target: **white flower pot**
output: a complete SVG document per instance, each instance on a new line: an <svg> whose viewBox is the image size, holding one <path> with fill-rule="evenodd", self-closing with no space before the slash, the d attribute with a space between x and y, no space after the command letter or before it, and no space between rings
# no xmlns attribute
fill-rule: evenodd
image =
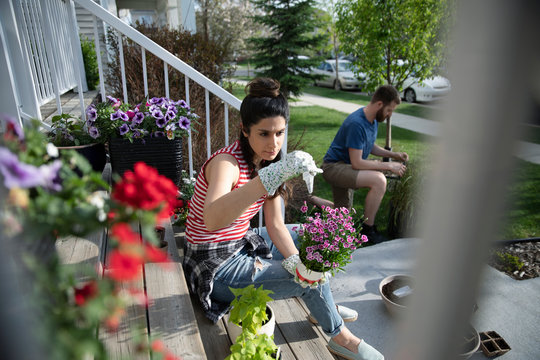
<svg viewBox="0 0 540 360"><path fill-rule="evenodd" d="M275 317L273 309L267 304L267 309L269 313L269 318L267 322L260 328L257 334L265 334L271 337L274 333L275 325ZM242 332L242 328L239 326L229 321L229 314L227 314L227 328L230 339L232 343L235 343L237 338Z"/></svg>
<svg viewBox="0 0 540 360"><path fill-rule="evenodd" d="M320 272L314 271L307 269L303 263L298 263L296 268L297 276L298 276L300 280L306 281L310 283L312 283L316 282L320 280L324 277L324 272Z"/></svg>

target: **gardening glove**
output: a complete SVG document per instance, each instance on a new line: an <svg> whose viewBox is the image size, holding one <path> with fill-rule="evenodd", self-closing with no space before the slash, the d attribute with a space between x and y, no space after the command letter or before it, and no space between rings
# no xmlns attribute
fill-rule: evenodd
<svg viewBox="0 0 540 360"><path fill-rule="evenodd" d="M318 173L322 173L322 170L316 166L311 155L302 151L294 151L287 154L283 159L264 168L258 171L262 184L268 192L268 194L272 196L281 184L287 180L296 176L302 173L310 194L313 189L313 178Z"/></svg>
<svg viewBox="0 0 540 360"><path fill-rule="evenodd" d="M294 254L282 261L282 267L286 270L292 275L294 276L294 281L304 288L309 287L313 289L317 288L319 285L323 285L327 280L330 274L326 274L321 280L312 283L299 279L296 269L297 265L300 261L299 254Z"/></svg>

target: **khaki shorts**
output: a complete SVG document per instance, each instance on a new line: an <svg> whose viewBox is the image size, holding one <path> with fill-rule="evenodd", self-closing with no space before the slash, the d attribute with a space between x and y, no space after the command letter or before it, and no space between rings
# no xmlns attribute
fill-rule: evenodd
<svg viewBox="0 0 540 360"><path fill-rule="evenodd" d="M349 209L352 208L354 192L356 187L356 181L358 173L358 170L354 170L351 165L341 161L339 162L324 162L321 166L323 173L323 178L331 185L333 194L334 204L335 207L345 207Z"/></svg>

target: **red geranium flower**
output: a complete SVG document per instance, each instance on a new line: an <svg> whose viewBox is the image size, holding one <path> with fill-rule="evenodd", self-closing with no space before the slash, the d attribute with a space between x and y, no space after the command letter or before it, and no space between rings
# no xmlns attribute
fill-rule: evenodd
<svg viewBox="0 0 540 360"><path fill-rule="evenodd" d="M164 359L165 360L182 360L182 358L176 356L171 353L166 353Z"/></svg>
<svg viewBox="0 0 540 360"><path fill-rule="evenodd" d="M168 262L169 260L167 253L151 244L147 243L146 243L144 248L145 252L145 258L150 262L154 262L158 263L163 262Z"/></svg>
<svg viewBox="0 0 540 360"><path fill-rule="evenodd" d="M117 223L112 226L111 231L111 236L115 238L119 243L124 244L135 244L139 243L139 235L137 232L133 231L129 224L125 223Z"/></svg>
<svg viewBox="0 0 540 360"><path fill-rule="evenodd" d="M96 281L90 281L79 288L75 288L75 303L80 306L83 306L89 299L93 298L97 295L98 291L98 286Z"/></svg>
<svg viewBox="0 0 540 360"><path fill-rule="evenodd" d="M162 340L155 340L151 343L151 347L152 351L161 353L165 351L165 346Z"/></svg>
<svg viewBox="0 0 540 360"><path fill-rule="evenodd" d="M120 203L128 205L138 209L149 210L156 210L161 206L160 212L157 219L167 218L174 207L177 192L177 188L171 180L164 176L159 174L155 168L149 166L142 162L137 162L134 167L134 171L126 171L121 181L116 184L112 194L112 198Z"/></svg>
<svg viewBox="0 0 540 360"><path fill-rule="evenodd" d="M115 332L118 330L121 320L125 313L125 309L119 307L114 310L112 314L107 317L104 321L104 324L106 328L109 332Z"/></svg>
<svg viewBox="0 0 540 360"><path fill-rule="evenodd" d="M143 259L138 255L130 253L124 253L116 249L110 252L110 270L108 276L114 280L119 281L128 281L133 280L140 276L141 274Z"/></svg>

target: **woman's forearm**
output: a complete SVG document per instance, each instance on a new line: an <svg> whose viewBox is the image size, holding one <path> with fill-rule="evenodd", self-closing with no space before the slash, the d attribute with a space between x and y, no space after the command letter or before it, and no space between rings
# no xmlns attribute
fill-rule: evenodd
<svg viewBox="0 0 540 360"><path fill-rule="evenodd" d="M260 198L267 193L259 178L255 177L243 186L220 197L214 200L209 201L205 204L203 217L205 225L209 231L214 231L229 225L238 218L255 202Z"/></svg>

